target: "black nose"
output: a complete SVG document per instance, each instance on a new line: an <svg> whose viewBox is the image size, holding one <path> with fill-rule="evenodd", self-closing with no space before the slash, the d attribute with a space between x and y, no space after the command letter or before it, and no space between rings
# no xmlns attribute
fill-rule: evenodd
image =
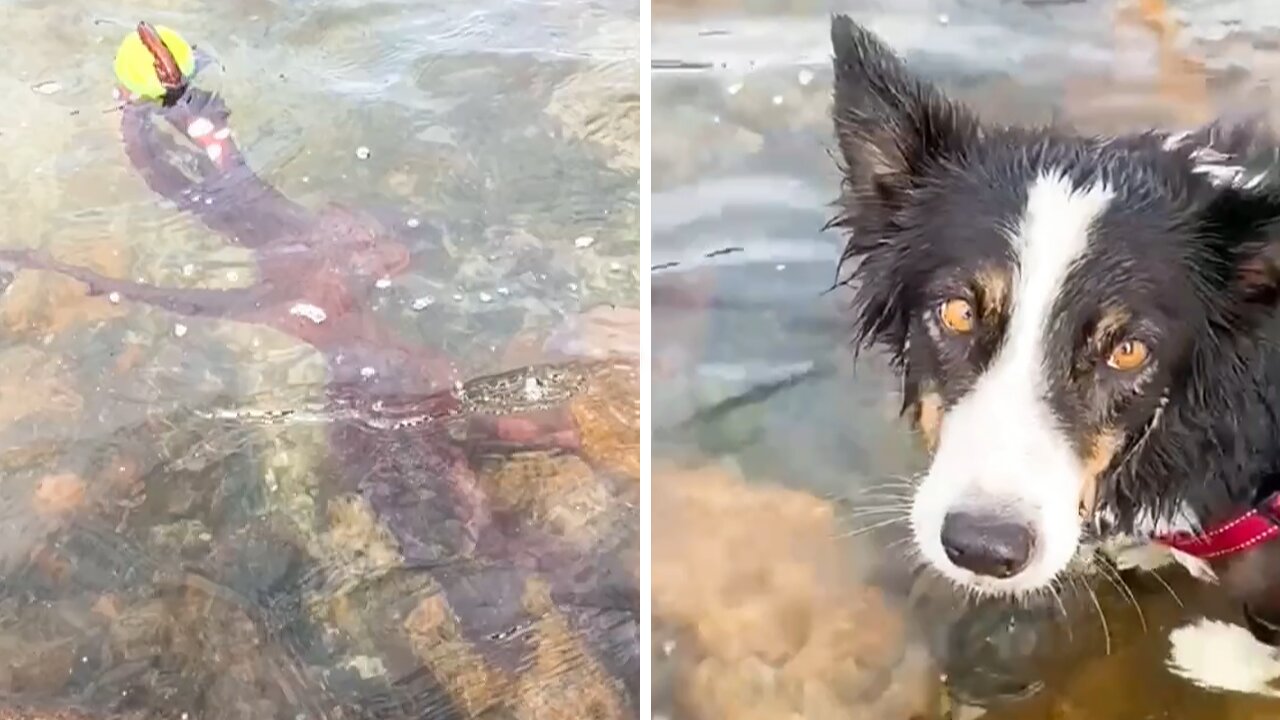
<svg viewBox="0 0 1280 720"><path fill-rule="evenodd" d="M958 566L978 574L998 578L1008 578L1022 571L1028 565L1035 543L1035 537L1029 528L1024 525L997 516L955 512L947 515L944 520L941 535L942 544L949 559Z"/></svg>

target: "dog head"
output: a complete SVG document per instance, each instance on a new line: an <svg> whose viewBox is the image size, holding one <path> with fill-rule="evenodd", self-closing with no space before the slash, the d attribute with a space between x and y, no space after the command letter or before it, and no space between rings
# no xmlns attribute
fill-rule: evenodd
<svg viewBox="0 0 1280 720"><path fill-rule="evenodd" d="M1063 571L1078 551L1083 521L1096 512L1100 493L1116 493L1115 472L1138 450L1169 407L1202 390L1207 374L1246 371L1212 365L1237 360L1276 305L1280 286L1280 199L1243 159L1261 157L1257 128L1216 126L1181 136L1148 133L1119 138L1089 138L1055 130L993 126L917 77L877 38L842 15L832 21L835 83L833 116L845 174L839 216L832 222L849 234L841 268L852 291L858 342L888 350L903 373L906 405L931 449L931 464L916 488L911 514L914 539L923 558L951 580L982 594L1020 594L1041 590Z"/></svg>

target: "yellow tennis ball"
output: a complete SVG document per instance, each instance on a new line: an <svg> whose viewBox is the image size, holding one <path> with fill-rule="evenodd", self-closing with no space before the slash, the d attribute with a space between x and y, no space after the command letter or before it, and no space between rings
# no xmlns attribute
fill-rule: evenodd
<svg viewBox="0 0 1280 720"><path fill-rule="evenodd" d="M154 100L164 96L165 90L155 70L155 60L136 32L131 32L120 44L114 62L114 72L119 82L131 93L140 97ZM173 56L184 77L194 72L195 63L193 49L176 31L164 26L157 26L156 31Z"/></svg>

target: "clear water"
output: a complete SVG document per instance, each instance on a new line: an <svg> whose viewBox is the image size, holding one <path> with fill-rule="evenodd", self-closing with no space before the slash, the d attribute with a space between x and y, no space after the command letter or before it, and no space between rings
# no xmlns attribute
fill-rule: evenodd
<svg viewBox="0 0 1280 720"><path fill-rule="evenodd" d="M236 289L253 284L260 269L253 251L219 236L150 191L127 161L111 91L114 48L138 20L172 26L217 61L196 82L224 96L240 146L261 178L310 211L336 204L375 216L411 251L409 270L356 300L385 338L448 356L464 380L550 361L615 358L571 403L575 418L600 418L585 462L521 447L477 448L464 435L449 446L470 454L481 490L514 529L556 527L583 553L598 553L621 570L614 587L586 579L582 597L613 593L611 608L539 603L537 577L556 573L557 558L520 559L512 548L422 555L454 520L419 516L403 492L429 505L457 475L410 431L386 432L334 412L323 353L283 331L220 317L191 318L124 298L95 294L56 272L9 272L0 312L0 717L317 718L632 716L636 555L638 268L639 7L631 0L481 2L232 0L216 3L17 0L0 4L6 39L0 71L0 246L29 249L110 277L175 288ZM369 481L369 459L396 469ZM522 561L549 565L530 574L513 570ZM366 442L344 445L343 427Z"/></svg>
<svg viewBox="0 0 1280 720"><path fill-rule="evenodd" d="M840 240L821 229L839 189L830 128L829 12L846 11L884 35L914 68L980 108L987 117L1008 122L1064 120L1097 132L1151 126L1184 127L1224 110L1273 110L1272 81L1280 76L1280 17L1264 2L1171 2L1166 15L1175 30L1163 36L1126 10L1136 2L815 1L671 0L655 5L653 112L653 284L655 456L686 467L742 468L750 487L788 486L822 499L856 532L894 515L858 512L873 502L862 491L920 467L922 459L896 415L894 382L876 356L864 355L854 367L839 293L824 293L832 284ZM907 576L901 521L849 542L849 564L900 600L918 642L942 660L952 692L946 700L920 699L933 716L974 717L976 703L991 704L991 718L1272 718L1280 709L1273 701L1206 693L1164 671L1169 630L1197 615L1230 615L1234 610L1177 571L1129 578L1124 592L1103 577L1093 583L1099 603L1081 588L1055 606L1016 613L994 606L958 613L940 590L915 586ZM688 660L715 652L690 639L711 637L705 629L658 614L656 659L663 694L654 706L670 717L694 719L686 693L717 686L714 674L758 673L756 707L782 696L805 698L791 709L801 713L819 690L786 688L794 668L736 661L733 648L723 650L717 665ZM829 716L904 717L867 709ZM858 632L876 637L880 620L870 616ZM751 559L728 552L722 563L748 565ZM821 685L822 671L809 668L804 676ZM1209 77L1207 93L1194 80L1198 71ZM917 694L943 693L924 682Z"/></svg>

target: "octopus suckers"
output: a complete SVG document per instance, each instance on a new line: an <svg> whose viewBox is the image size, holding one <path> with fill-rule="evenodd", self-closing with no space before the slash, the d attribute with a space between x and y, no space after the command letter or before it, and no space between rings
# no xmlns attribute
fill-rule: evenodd
<svg viewBox="0 0 1280 720"><path fill-rule="evenodd" d="M524 391L525 399L529 401L534 402L541 400L545 395L543 387L536 377L526 377L524 384Z"/></svg>
<svg viewBox="0 0 1280 720"><path fill-rule="evenodd" d="M194 120L187 126L187 133L190 138L199 138L207 135L215 129L213 123L206 118L201 117Z"/></svg>
<svg viewBox="0 0 1280 720"><path fill-rule="evenodd" d="M323 323L327 318L327 313L321 308L315 305L307 303L296 303L290 309L290 314L299 317L303 317L317 324Z"/></svg>

